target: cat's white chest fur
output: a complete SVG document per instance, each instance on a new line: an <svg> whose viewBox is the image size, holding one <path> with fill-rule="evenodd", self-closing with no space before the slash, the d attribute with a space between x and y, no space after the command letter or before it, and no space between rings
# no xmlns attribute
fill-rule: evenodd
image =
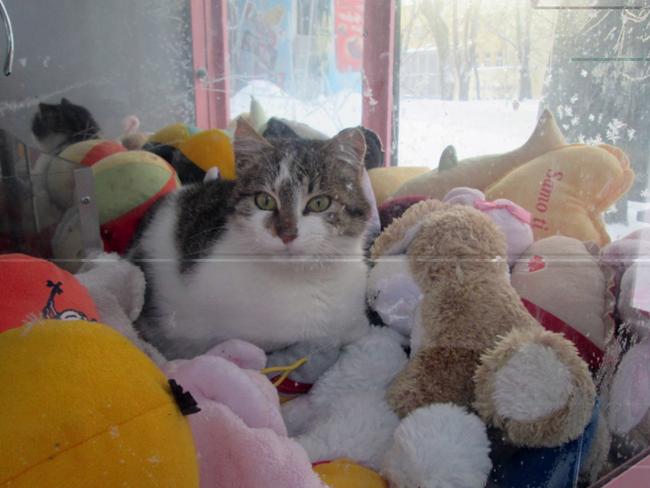
<svg viewBox="0 0 650 488"><path fill-rule="evenodd" d="M250 341L267 350L276 349L298 342L324 338L339 338L343 343L355 340L367 331L368 323L365 313L366 266L363 261L360 246L358 255L354 258L326 260L320 263L288 263L280 259L273 262L263 258L247 258L236 253L237 239L229 237L228 232L216 243L209 257L197 262L191 272L183 274L179 272L177 251L174 244L174 213L171 205L161 211L150 231L146 232L141 243L147 254L155 259L147 266L155 282L153 299L160 322L154 327L161 327L168 339L193 343L206 349L219 342L235 338Z"/></svg>

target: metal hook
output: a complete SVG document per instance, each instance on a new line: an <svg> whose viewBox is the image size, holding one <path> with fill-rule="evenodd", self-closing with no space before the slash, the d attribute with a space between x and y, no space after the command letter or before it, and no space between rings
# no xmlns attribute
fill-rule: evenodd
<svg viewBox="0 0 650 488"><path fill-rule="evenodd" d="M9 76L11 74L12 70L14 55L14 38L12 26L10 17L6 8L2 0L0 0L0 15L4 23L6 35L7 45L7 54L5 60L4 68L4 72L5 76Z"/></svg>

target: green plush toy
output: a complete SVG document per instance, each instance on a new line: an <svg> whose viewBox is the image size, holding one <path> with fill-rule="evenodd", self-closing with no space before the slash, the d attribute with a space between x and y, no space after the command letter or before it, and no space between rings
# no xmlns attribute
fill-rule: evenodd
<svg viewBox="0 0 650 488"><path fill-rule="evenodd" d="M129 246L141 219L154 203L164 196L180 187L180 182L173 168L161 158L147 151L125 151L108 156L92 166L95 182L96 201L98 210L101 235L105 251L124 254ZM53 250L55 258L67 260L61 265L70 270L77 270L78 261L83 258L83 252L78 211L73 207L64 216L53 238Z"/></svg>

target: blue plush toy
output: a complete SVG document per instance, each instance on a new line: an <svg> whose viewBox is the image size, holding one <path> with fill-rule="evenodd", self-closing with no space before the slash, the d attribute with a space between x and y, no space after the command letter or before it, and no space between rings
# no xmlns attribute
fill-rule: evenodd
<svg viewBox="0 0 650 488"><path fill-rule="evenodd" d="M576 486L583 466L591 453L592 449L596 450L597 435L599 424L599 402L597 401L594 408L592 417L582 436L561 446L553 448L518 448L510 444L505 444L501 441L502 433L495 431L491 433L493 469L487 486L497 488L572 488Z"/></svg>

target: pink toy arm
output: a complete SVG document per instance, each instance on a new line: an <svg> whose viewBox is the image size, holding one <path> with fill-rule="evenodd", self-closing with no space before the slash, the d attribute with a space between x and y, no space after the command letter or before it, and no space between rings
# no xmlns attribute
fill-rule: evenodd
<svg viewBox="0 0 650 488"><path fill-rule="evenodd" d="M193 395L201 408L212 403L218 403L228 407L250 427L265 427L271 429L279 435L287 435L286 427L280 412L277 393L268 380L259 373L248 370L243 370L233 363L221 357L207 355L203 355L188 361L172 361L163 367L166 374L175 380Z"/></svg>
<svg viewBox="0 0 650 488"><path fill-rule="evenodd" d="M234 339L219 344L208 351L206 355L218 356L227 359L242 368L254 370L258 371L262 369L266 366L267 359L263 350L256 346L248 342L240 340Z"/></svg>
<svg viewBox="0 0 650 488"><path fill-rule="evenodd" d="M479 190L467 187L459 187L451 190L447 193L443 199L443 203L456 204L460 204L469 206L473 206L476 201L485 199L485 195Z"/></svg>
<svg viewBox="0 0 650 488"><path fill-rule="evenodd" d="M200 463L200 488L212 488L216 487L233 488L283 487L326 488L313 470L305 450L296 442L285 436L281 436L271 430L250 428L226 406L210 402L200 414L189 416Z"/></svg>

